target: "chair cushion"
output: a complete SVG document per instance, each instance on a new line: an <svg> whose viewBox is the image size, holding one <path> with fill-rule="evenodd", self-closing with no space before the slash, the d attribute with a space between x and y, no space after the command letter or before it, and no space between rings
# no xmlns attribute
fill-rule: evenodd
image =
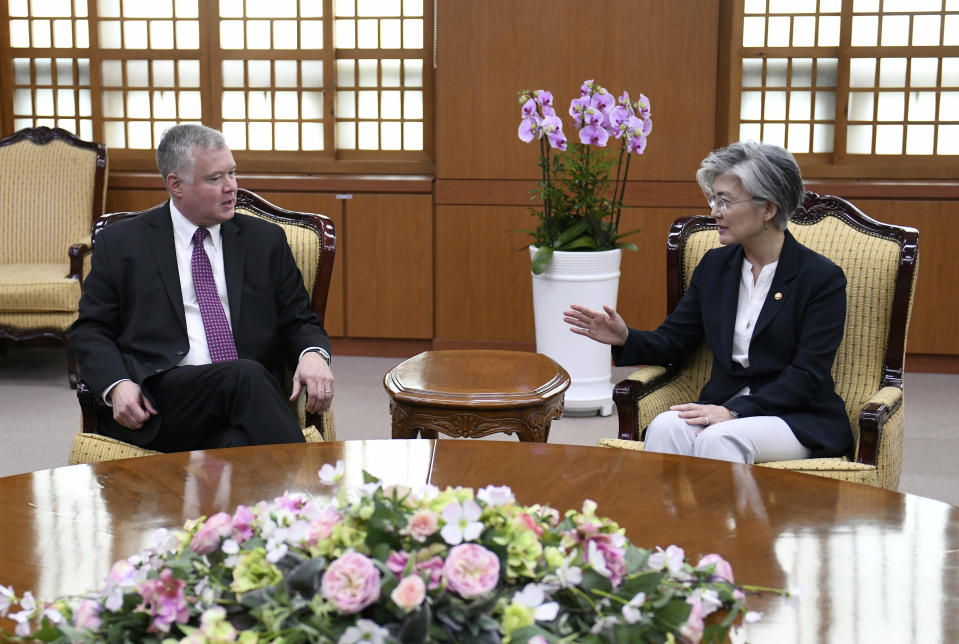
<svg viewBox="0 0 959 644"><path fill-rule="evenodd" d="M65 264L0 264L0 311L9 312L70 312L77 311L81 292L80 281L66 277L70 267Z"/></svg>
<svg viewBox="0 0 959 644"><path fill-rule="evenodd" d="M92 463L160 454L159 452L132 445L106 436L90 433L78 432L74 438L68 464ZM319 442L324 442L322 436L315 426L310 426L302 429L306 443Z"/></svg>

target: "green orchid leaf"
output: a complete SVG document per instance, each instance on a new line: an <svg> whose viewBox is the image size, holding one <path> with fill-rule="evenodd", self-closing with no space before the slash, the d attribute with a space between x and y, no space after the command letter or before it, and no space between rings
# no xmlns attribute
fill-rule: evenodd
<svg viewBox="0 0 959 644"><path fill-rule="evenodd" d="M552 257L553 253L553 247L545 245L539 248L538 248L531 262L531 269L533 274L539 275L543 273Z"/></svg>
<svg viewBox="0 0 959 644"><path fill-rule="evenodd" d="M582 235L557 249L559 250L566 251L584 249L597 249L597 242L590 236L586 235Z"/></svg>
<svg viewBox="0 0 959 644"><path fill-rule="evenodd" d="M638 251L638 247L635 243L631 242L620 242L616 244L616 248L626 249L624 250Z"/></svg>

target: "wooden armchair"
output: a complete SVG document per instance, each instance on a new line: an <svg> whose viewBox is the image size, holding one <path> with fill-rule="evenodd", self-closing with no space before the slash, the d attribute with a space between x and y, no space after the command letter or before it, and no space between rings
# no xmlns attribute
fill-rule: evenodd
<svg viewBox="0 0 959 644"><path fill-rule="evenodd" d="M312 307L322 323L324 319L336 245L335 229L332 221L324 215L288 211L271 204L252 192L240 188L237 194L235 212L262 218L279 225L284 231L307 290L311 297ZM98 434L97 404L94 395L81 380L77 392L82 414L82 430L75 436L69 460L70 464L96 462L148 455L155 452ZM319 415L305 412L305 396L300 396L296 404L295 412L308 442L333 441L337 438L332 407L326 412ZM95 250L96 233L112 223L140 215L143 211L108 214L99 218L93 227L92 238ZM293 376L289 373L288 386Z"/></svg>
<svg viewBox="0 0 959 644"><path fill-rule="evenodd" d="M918 256L918 230L877 222L841 198L807 193L801 207L790 221L789 229L799 242L833 260L844 270L847 280L847 310L845 332L832 371L838 392L845 402L854 438L854 450L841 458L826 458L764 463L765 467L784 469L893 489L898 487L901 469L904 427L904 400L902 380L906 340L917 274ZM653 418L671 405L695 400L710 374L712 355L704 345L685 365L642 367L613 389L619 416L619 439L601 439L602 446L642 450L640 436ZM712 217L698 216L676 220L671 229L667 241L668 310L673 310L690 281L693 270L707 250L720 245Z"/></svg>
<svg viewBox="0 0 959 644"><path fill-rule="evenodd" d="M102 144L84 141L60 128L37 127L24 129L0 140L0 349L5 341L55 341L66 346L70 386L76 387L78 371L65 333L77 316L85 258L91 250L89 232L91 223L103 213L106 189L106 148Z"/></svg>

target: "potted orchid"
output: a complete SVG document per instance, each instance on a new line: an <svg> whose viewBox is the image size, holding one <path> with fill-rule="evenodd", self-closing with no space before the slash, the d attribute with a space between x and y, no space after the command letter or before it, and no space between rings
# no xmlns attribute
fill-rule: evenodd
<svg viewBox="0 0 959 644"><path fill-rule="evenodd" d="M578 141L568 141L549 90L524 90L518 94L522 109L519 138L525 142L540 141L540 177L531 197L542 202L542 207L529 209L540 220L536 230L528 231L534 240L530 247L537 351L554 359L570 373L571 384L564 397L567 412L596 412L610 416L613 408L609 349L582 336L572 336L562 320L562 312L574 302L601 310L603 305L616 306L621 249L637 250L636 245L622 239L636 231L620 233L622 207L632 155L644 153L652 127L650 101L643 93L634 101L625 91L618 100L602 86L589 79L581 86L579 96L571 101L568 111L578 132ZM618 153L611 150L619 140Z"/></svg>
<svg viewBox="0 0 959 644"><path fill-rule="evenodd" d="M534 237L537 250L533 258L532 269L535 275L543 273L555 251L598 251L625 248L636 250L636 245L621 240L633 232L618 233L631 155L644 153L652 124L649 98L642 94L634 102L626 91L617 100L603 87L588 79L580 88L580 96L570 102L569 113L578 131L579 142L568 142L550 92L546 90L523 90L518 95L523 110L518 137L525 142L539 141L541 176L531 198L542 200L542 210L530 209L540 220L537 230L528 232ZM606 147L614 140L620 140L619 154L610 154Z"/></svg>

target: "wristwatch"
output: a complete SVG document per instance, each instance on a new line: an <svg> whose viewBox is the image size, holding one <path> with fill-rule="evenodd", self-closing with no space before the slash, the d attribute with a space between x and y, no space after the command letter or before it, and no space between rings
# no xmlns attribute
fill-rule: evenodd
<svg viewBox="0 0 959 644"><path fill-rule="evenodd" d="M740 413L738 411L731 409L727 408L727 409L734 419L740 417Z"/></svg>

